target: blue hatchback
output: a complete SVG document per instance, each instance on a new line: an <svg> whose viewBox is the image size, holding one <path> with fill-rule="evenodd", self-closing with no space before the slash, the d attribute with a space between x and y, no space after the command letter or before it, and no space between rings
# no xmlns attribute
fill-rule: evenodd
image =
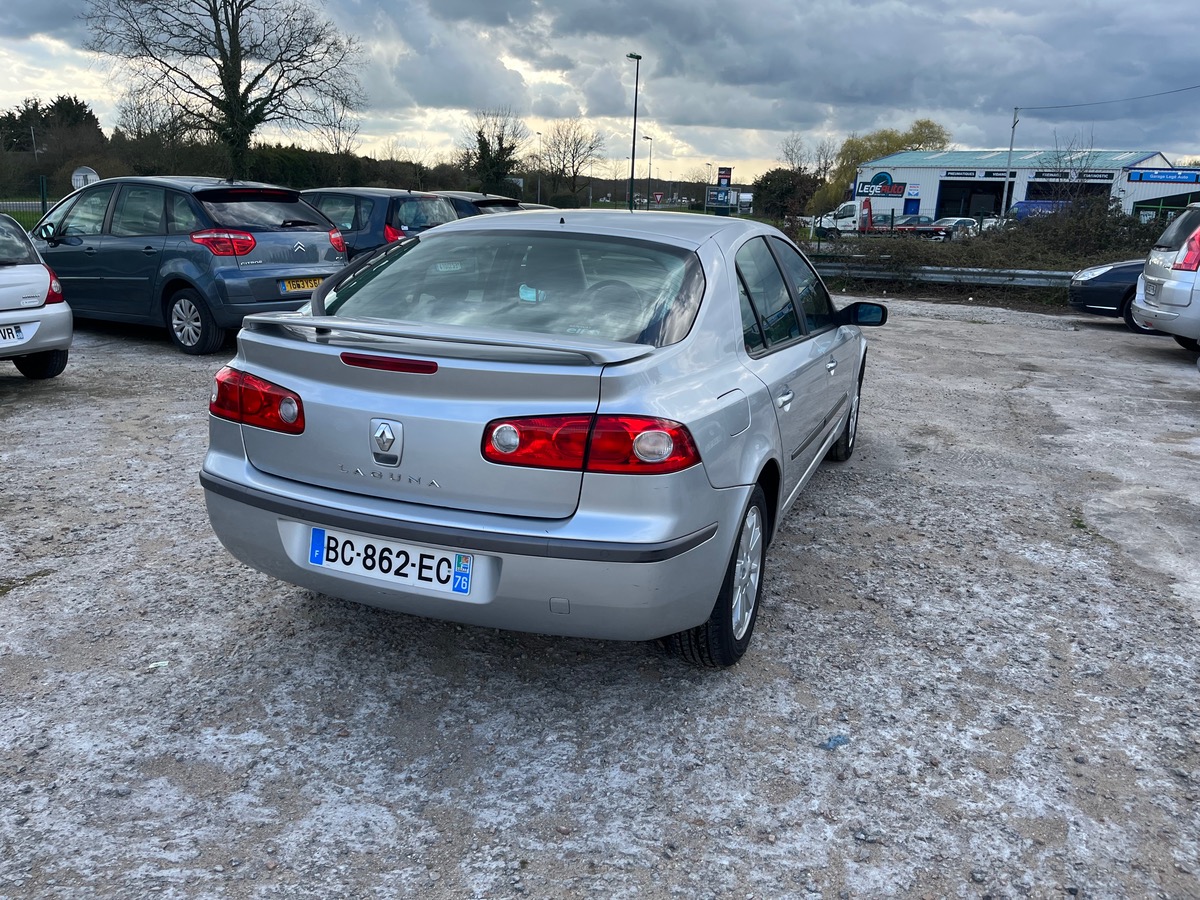
<svg viewBox="0 0 1200 900"><path fill-rule="evenodd" d="M51 209L31 232L43 257L58 276L66 298L77 317L166 326L174 343L187 354L212 353L221 347L228 329L238 329L245 314L294 310L308 300L315 287L347 263L345 242L336 227L293 190L265 184L193 177L123 177L99 181L74 192Z"/></svg>

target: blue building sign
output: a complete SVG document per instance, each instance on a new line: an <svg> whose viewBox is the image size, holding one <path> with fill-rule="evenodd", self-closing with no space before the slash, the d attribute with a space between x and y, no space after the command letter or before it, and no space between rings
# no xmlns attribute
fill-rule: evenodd
<svg viewBox="0 0 1200 900"><path fill-rule="evenodd" d="M1133 182L1186 183L1197 183L1200 179L1200 171L1194 170L1160 169L1135 169L1128 172L1128 181Z"/></svg>

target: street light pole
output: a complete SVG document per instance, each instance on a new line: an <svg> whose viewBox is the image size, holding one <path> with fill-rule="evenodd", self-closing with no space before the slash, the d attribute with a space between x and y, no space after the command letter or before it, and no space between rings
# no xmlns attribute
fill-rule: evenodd
<svg viewBox="0 0 1200 900"><path fill-rule="evenodd" d="M708 187L711 183L711 177L712 163L705 163L707 172L706 177L706 183L704 189L704 212L707 212Z"/></svg>
<svg viewBox="0 0 1200 900"><path fill-rule="evenodd" d="M633 133L631 141L631 160L628 195L628 207L631 212L634 208L633 191L634 184L636 157L636 140L637 106L641 55L631 52L625 56L635 61L635 87L633 113Z"/></svg>
<svg viewBox="0 0 1200 900"><path fill-rule="evenodd" d="M542 132L536 132L539 139L538 162L538 175L537 198L537 202L541 204L542 162Z"/></svg>
<svg viewBox="0 0 1200 900"><path fill-rule="evenodd" d="M646 197L647 209L649 212L651 199L652 185L652 137L643 135L643 139L651 142L648 152L647 196Z"/></svg>

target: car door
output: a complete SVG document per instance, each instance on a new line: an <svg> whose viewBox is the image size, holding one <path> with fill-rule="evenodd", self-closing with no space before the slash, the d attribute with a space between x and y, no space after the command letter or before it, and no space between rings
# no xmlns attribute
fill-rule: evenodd
<svg viewBox="0 0 1200 900"><path fill-rule="evenodd" d="M767 388L775 410L781 441L785 503L790 503L816 463L827 403L828 375L820 348L807 339L803 324L783 276L764 238L759 236L745 243L735 255L745 348L748 355L747 365Z"/></svg>
<svg viewBox="0 0 1200 900"><path fill-rule="evenodd" d="M148 321L153 319L152 309L166 238L164 201L166 192L163 187L141 184L124 184L118 192L107 231L99 255L100 268L103 281L102 301L107 317L124 320Z"/></svg>
<svg viewBox="0 0 1200 900"><path fill-rule="evenodd" d="M854 329L837 327L834 321L836 311L826 288L813 268L798 250L781 238L771 237L768 242L782 270L794 300L802 315L811 353L822 361L821 365L827 376L822 387L825 430L826 434L835 422L843 421L856 388L859 346L854 337Z"/></svg>
<svg viewBox="0 0 1200 900"><path fill-rule="evenodd" d="M38 248L62 285L64 297L74 312L81 314L100 314L104 309L102 279L99 256L103 243L103 227L110 201L116 190L116 184L106 184L83 191L56 223L51 219L44 220L35 231Z"/></svg>

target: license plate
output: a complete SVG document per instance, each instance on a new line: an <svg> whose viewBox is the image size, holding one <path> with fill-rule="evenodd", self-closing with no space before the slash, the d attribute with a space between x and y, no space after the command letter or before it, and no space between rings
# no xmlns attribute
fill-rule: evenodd
<svg viewBox="0 0 1200 900"><path fill-rule="evenodd" d="M462 595L470 595L473 558L471 554L449 552L316 527L311 527L308 563L321 568L351 573L401 586L415 586L437 591Z"/></svg>
<svg viewBox="0 0 1200 900"><path fill-rule="evenodd" d="M0 343L14 343L24 340L23 332L20 325L6 325L0 327Z"/></svg>
<svg viewBox="0 0 1200 900"><path fill-rule="evenodd" d="M310 277L308 278L299 278L285 279L280 282L281 292L311 291L317 288L323 281L323 277Z"/></svg>

